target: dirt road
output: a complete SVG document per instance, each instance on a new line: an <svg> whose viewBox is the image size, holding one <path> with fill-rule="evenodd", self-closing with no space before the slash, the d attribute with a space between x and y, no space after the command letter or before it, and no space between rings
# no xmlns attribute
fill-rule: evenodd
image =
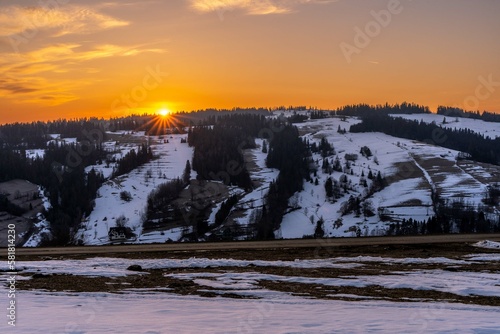
<svg viewBox="0 0 500 334"><path fill-rule="evenodd" d="M182 243L160 244L128 245L95 246L77 247L30 248L16 248L16 256L43 256L66 255L107 255L121 253L139 253L168 252L170 251L181 252L243 250L255 250L288 249L307 248L314 249L357 246L384 245L406 245L429 244L472 243L483 240L488 240L500 242L500 234L454 234L450 235L414 236L386 237L337 238L325 239L308 239L261 241L225 242L213 243ZM2 249L2 254L6 254L6 250Z"/></svg>

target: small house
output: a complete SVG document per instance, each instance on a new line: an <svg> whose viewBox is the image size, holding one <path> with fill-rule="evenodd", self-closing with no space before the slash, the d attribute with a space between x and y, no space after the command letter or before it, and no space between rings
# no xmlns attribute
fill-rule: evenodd
<svg viewBox="0 0 500 334"><path fill-rule="evenodd" d="M127 239L126 234L126 229L123 227L112 227L109 229L108 236L110 241L122 241Z"/></svg>

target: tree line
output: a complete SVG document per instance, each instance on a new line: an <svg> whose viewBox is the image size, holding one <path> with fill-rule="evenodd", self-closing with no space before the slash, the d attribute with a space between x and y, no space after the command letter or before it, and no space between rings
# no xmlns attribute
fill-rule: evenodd
<svg viewBox="0 0 500 334"><path fill-rule="evenodd" d="M304 179L310 181L309 163L310 165L311 154L306 142L300 138L297 127L287 124L270 139L266 164L270 168L275 168L280 171L276 180L270 183L269 188L261 216L257 223L256 239L274 239L274 231L279 229L284 215L288 207L288 200L294 193L303 189L303 185Z"/></svg>
<svg viewBox="0 0 500 334"><path fill-rule="evenodd" d="M92 118L81 118L83 119L67 120L61 119L61 120L46 122L16 123L7 124L0 126L0 148L19 149L41 149L47 147L47 142L51 140L51 134L57 134L64 138L77 138L77 141L101 142L106 139L105 128L106 121L102 119Z"/></svg>
<svg viewBox="0 0 500 334"><path fill-rule="evenodd" d="M193 170L197 171L200 178L207 180L220 180L228 184L233 184L245 189L251 189L253 186L243 157L242 150L256 147L254 138L258 135L260 130L266 126L267 122L265 117L257 115L236 115L230 115L222 116L217 119L215 125L211 126L198 126L189 128L188 133L188 144L194 148L192 164Z"/></svg>
<svg viewBox="0 0 500 334"><path fill-rule="evenodd" d="M394 118L384 114L374 113L362 117L362 122L351 126L350 132L381 132L396 137L421 141L447 148L467 153L470 159L480 162L488 163L500 165L500 136L494 139L475 132L469 129L454 129L442 128L434 123L426 123L422 121L408 120L401 118Z"/></svg>
<svg viewBox="0 0 500 334"><path fill-rule="evenodd" d="M386 115L393 114L403 114L426 113L431 113L430 109L426 106L419 105L419 104L403 102L404 103L391 105L387 103L383 105L375 105L361 104L347 105L336 109L335 112L336 115L349 116L355 116L360 117L373 115L374 113Z"/></svg>
<svg viewBox="0 0 500 334"><path fill-rule="evenodd" d="M500 122L500 114L484 111L482 113L478 111L466 111L460 108L443 106L438 106L437 110L437 114L446 116L447 117L455 117L468 118L482 120L488 122Z"/></svg>
<svg viewBox="0 0 500 334"><path fill-rule="evenodd" d="M141 144L138 148L137 153L134 148L126 154L123 158L117 161L117 166L112 176L115 177L126 174L138 167L152 160L154 157L151 147L145 144Z"/></svg>

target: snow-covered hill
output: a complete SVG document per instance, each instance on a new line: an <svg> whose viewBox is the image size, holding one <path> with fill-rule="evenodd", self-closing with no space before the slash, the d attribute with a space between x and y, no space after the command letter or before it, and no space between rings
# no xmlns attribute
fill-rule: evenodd
<svg viewBox="0 0 500 334"><path fill-rule="evenodd" d="M298 124L305 137L312 141L324 137L333 144L344 167L346 154L358 154L358 159L351 163L353 174L334 172L331 174L337 180L344 174L353 184L351 195L365 197L367 189L359 185L362 174L367 175L370 170L374 173L380 171L390 182L388 187L366 198L378 212L383 211L395 221L411 218L422 221L434 215L431 197L431 189L439 191L444 199L455 200L461 199L475 205L480 204L488 183L499 181L499 166L481 165L465 161L457 162L456 157L458 152L444 148L404 139L397 138L380 133L349 133L341 134L336 131L339 126L346 129L358 120L350 118L343 121L339 118L327 118ZM312 214L314 223L322 217L325 221L324 228L326 236L355 236L354 228L359 227L364 235L384 234L388 224L381 221L379 214L371 217L358 216L354 213L341 217L340 210L349 196L347 195L335 203L325 201L324 181L328 175L319 169L318 173L319 185L305 184L305 190L296 195L300 209L285 216L281 228L281 236L285 238L297 238L314 233L315 226L309 218ZM369 147L374 156L368 158L361 156L360 149L364 146ZM318 153L314 158L321 161L321 157ZM342 218L342 227L337 221Z"/></svg>
<svg viewBox="0 0 500 334"><path fill-rule="evenodd" d="M134 136L148 141L157 158L125 175L106 181L100 189L94 210L82 225L76 237L87 245L95 245L108 243L108 232L110 227L114 227L116 218L123 216L127 219L127 226L131 227L135 234L139 236L135 242L139 243L152 242L164 242L169 239L177 240L181 233L180 229L171 230L166 233L161 231L146 234L142 234L142 225L147 203L147 197L154 188L164 182L181 176L187 161L192 159L193 149L185 143L181 143L181 139L186 139L187 135L174 134L166 136L152 136L147 138L142 131L134 134ZM132 149L137 148L136 144L125 143L116 145L119 152L118 159ZM90 166L86 169L94 168L105 175L110 175L112 167L107 167L103 164L99 166ZM129 201L122 200L119 194L124 191L129 192L132 196ZM191 177L196 178L196 172L192 171ZM107 146L117 143L108 142Z"/></svg>
<svg viewBox="0 0 500 334"><path fill-rule="evenodd" d="M283 219L280 229L275 232L276 238L300 238L313 236L319 219L323 221L324 235L330 237L350 237L358 235L385 235L390 224L410 219L424 221L435 215L431 194L438 192L445 201L459 201L476 206L481 203L488 184L500 181L500 167L456 159L459 152L415 141L397 138L380 133L348 133L349 127L359 122L357 118L342 117L310 120L296 124L302 137L318 146L323 137L333 146L335 153L324 157L319 152L312 154L316 171L311 182L305 182L303 191L294 194L289 201L289 209ZM113 139L103 144L115 158L120 158L142 142L149 142L154 153L158 158L122 176L107 180L99 190L94 210L81 225L75 239L88 246L109 243L108 230L116 225L116 219L123 215L127 220L127 224L138 237L128 242L142 243L178 241L192 222L186 220L185 225L143 232L142 225L150 192L163 182L182 176L186 161L192 159L193 149L180 141L188 135L146 136L143 132L131 133L109 133ZM228 195L239 195L239 201L221 226L217 226L211 233L221 234L228 230L239 230L238 239L245 239L251 235L245 232L260 216L269 185L279 174L279 170L267 168L265 161L267 154L262 152L263 139L256 139L257 148L244 150L245 160L255 187L251 192L232 186L228 187L218 182L225 190L226 197L212 199L212 210L208 217L208 225L214 227L215 215ZM499 124L467 119L449 119L443 126L464 127L489 135L500 134ZM326 197L325 183L329 177L342 190L337 199ZM425 122L442 122L443 116L429 114L403 115L407 119L421 119ZM383 190L372 193L370 189L378 173L385 178L388 184ZM113 165L104 164L92 166L106 177L111 176ZM346 212L347 203L359 197L361 210ZM331 167L338 158L342 171L323 169L324 159ZM119 194L125 191L132 195L130 201L124 201ZM369 148L371 155L361 154L361 148ZM486 216L496 217L499 213L493 209ZM191 178L196 180L196 172L192 171ZM116 140L123 135L124 140Z"/></svg>

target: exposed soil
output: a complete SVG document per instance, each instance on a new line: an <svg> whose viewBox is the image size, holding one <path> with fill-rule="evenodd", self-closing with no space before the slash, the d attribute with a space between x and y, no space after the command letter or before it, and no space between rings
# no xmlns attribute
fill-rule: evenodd
<svg viewBox="0 0 500 334"><path fill-rule="evenodd" d="M458 160L457 163L458 167L462 168L466 172L471 175L477 180L482 183L487 184L496 182L500 182L500 166L478 162L467 160Z"/></svg>
<svg viewBox="0 0 500 334"><path fill-rule="evenodd" d="M269 256L273 259L292 258L309 258L343 256L369 254L378 254L386 256L407 257L409 252L424 252L424 256L453 256L454 252L458 256L464 252L473 253L476 249L469 244L484 240L488 240L500 242L500 234L447 234L441 235L381 237L343 238L311 239L296 239L265 241L176 243L133 245L129 244L125 245L34 248L17 248L16 253L17 260L39 260L46 257L83 258L95 256L106 256L140 258L175 257L191 256L206 257L214 256L218 257L237 258L242 254L249 259L257 259L263 256ZM455 252L458 248L462 252ZM398 255L399 251L404 253Z"/></svg>
<svg viewBox="0 0 500 334"><path fill-rule="evenodd" d="M70 275L45 275L19 272L19 275L30 279L17 281L17 288L23 290L36 290L78 292L97 292L126 293L132 289L146 289L157 292L208 297L247 298L258 298L235 293L234 290L217 288L197 284L191 279L181 279L170 276L172 274L195 273L216 273L239 272L258 273L271 275L318 278L341 278L374 275L389 275L407 271L439 269L456 272L464 271L475 272L500 273L498 262L482 262L462 264L402 264L382 262L365 262L361 267L347 268L312 268L264 267L252 265L244 267L182 268L145 270L123 277L93 277ZM475 253L499 253L493 250L478 249L467 243L435 244L343 246L312 248L238 249L225 250L150 252L140 253L136 252L116 254L117 257L136 259L153 258L171 258L182 259L194 257L203 258L229 258L245 260L287 260L366 256L392 258L416 258L445 257L454 259ZM256 282L256 288L263 288L299 296L322 299L353 300L379 299L393 301L417 302L428 301L453 302L469 304L500 306L500 297L471 296L462 296L452 293L433 290L423 290L403 288L390 288L374 285L364 287L348 286L330 286L319 284L274 281L263 279ZM61 256L53 259L80 258L89 258L90 255ZM23 256L21 261L26 260L42 260L42 256Z"/></svg>

